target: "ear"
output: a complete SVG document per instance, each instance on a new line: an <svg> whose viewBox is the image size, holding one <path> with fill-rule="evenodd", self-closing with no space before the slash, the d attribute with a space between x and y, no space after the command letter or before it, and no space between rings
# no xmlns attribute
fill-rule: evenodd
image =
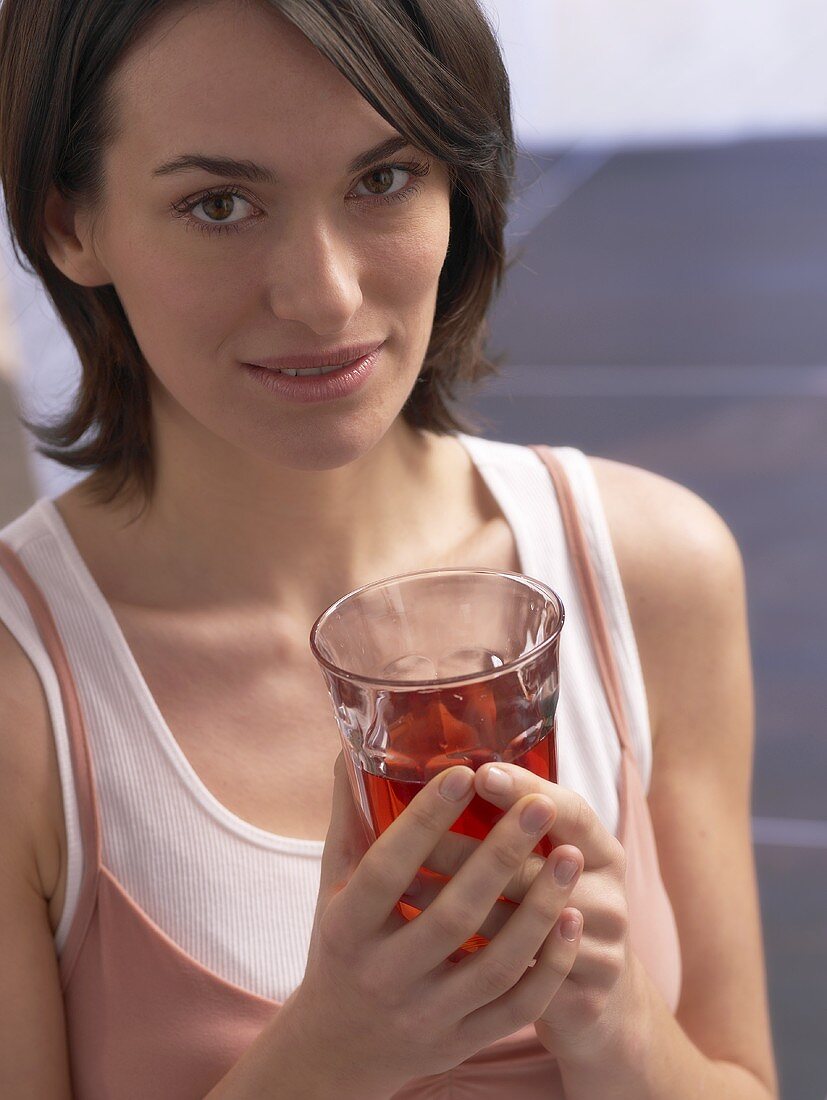
<svg viewBox="0 0 827 1100"><path fill-rule="evenodd" d="M98 286L112 283L112 279L95 251L92 237L90 216L79 209L76 204L62 196L53 184L48 191L44 212L44 241L47 252L54 265L71 281L84 286Z"/></svg>

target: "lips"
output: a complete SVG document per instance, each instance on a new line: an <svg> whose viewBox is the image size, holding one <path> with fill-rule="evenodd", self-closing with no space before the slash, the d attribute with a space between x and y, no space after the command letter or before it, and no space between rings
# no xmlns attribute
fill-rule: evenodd
<svg viewBox="0 0 827 1100"><path fill-rule="evenodd" d="M294 376L285 370L248 364L242 364L249 376L261 386L287 401L302 404L321 402L331 402L350 396L367 383L383 353L383 346L381 345L370 353L352 362L336 366L332 371L316 374Z"/></svg>
<svg viewBox="0 0 827 1100"><path fill-rule="evenodd" d="M383 344L385 340L374 340L374 341L346 346L312 355L301 355L278 357L266 357L248 360L249 365L256 366L275 371L299 371L317 368L338 367L357 361L372 353Z"/></svg>

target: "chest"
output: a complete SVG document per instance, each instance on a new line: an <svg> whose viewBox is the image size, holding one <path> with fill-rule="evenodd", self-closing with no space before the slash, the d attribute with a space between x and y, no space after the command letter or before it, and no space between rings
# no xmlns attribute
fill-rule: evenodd
<svg viewBox="0 0 827 1100"><path fill-rule="evenodd" d="M332 795L334 762L341 745L333 710L321 673L313 660L289 662L251 677L244 663L233 669L224 660L214 676L204 676L203 661L191 677L199 686L182 695L179 681L171 682L168 668L157 662L157 652L143 663L143 673L171 732L201 783L233 814L259 828L279 835L310 839L325 838Z"/></svg>
<svg viewBox="0 0 827 1100"><path fill-rule="evenodd" d="M333 766L342 745L325 681L308 647L310 621L291 638L275 644L267 622L219 627L142 621L120 614L120 626L168 728L201 783L234 815L270 833L306 839L323 840L327 829L333 788ZM518 555L508 525L496 521L484 528L479 542L465 551L461 564L517 571Z"/></svg>

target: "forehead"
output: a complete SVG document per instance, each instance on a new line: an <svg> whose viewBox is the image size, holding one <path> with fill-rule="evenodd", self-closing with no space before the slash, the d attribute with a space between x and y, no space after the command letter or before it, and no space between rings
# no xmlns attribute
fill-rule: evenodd
<svg viewBox="0 0 827 1100"><path fill-rule="evenodd" d="M396 129L383 119L303 34L263 0L215 0L205 5L185 5L159 20L123 60L113 80L121 127L113 152L114 156L151 158L153 164L163 157L195 149L234 154L278 164L286 176L292 167L298 174L322 152L328 164L350 160L354 152L392 135Z"/></svg>

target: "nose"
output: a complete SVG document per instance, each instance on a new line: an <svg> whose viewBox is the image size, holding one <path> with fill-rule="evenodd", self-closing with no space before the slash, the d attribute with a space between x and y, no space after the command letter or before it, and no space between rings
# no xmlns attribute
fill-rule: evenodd
<svg viewBox="0 0 827 1100"><path fill-rule="evenodd" d="M305 219L296 219L292 226L284 225L274 252L268 275L268 293L271 310L282 320L301 323L321 336L348 330L350 322L362 304L358 259L350 243L327 224L317 221L311 226Z"/></svg>

